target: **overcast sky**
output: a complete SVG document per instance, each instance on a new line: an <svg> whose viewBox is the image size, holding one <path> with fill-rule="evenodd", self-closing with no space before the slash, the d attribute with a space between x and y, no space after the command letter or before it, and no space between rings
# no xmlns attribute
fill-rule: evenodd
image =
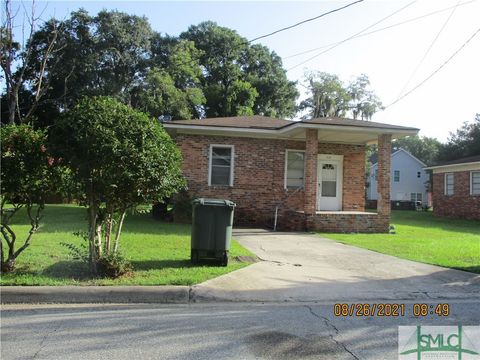
<svg viewBox="0 0 480 360"><path fill-rule="evenodd" d="M420 83L438 68L480 28L480 0L408 0L404 1L365 1L325 17L258 41L282 56L289 79L301 81L305 70L318 70L337 74L345 83L364 72L369 76L372 86L384 104L388 105ZM231 1L204 2L126 1L55 1L43 2L37 0L37 10L45 9L42 17L55 16L62 19L81 6L93 14L104 8L147 16L154 30L176 36L193 24L208 20L216 21L220 25L234 29L241 35L250 39L315 16L354 1L312 1L308 2L288 1L277 2ZM416 90L395 104L374 115L372 121L419 127L422 135L439 138L442 142L465 121L472 121L476 113L480 113L480 32L435 75ZM301 65L295 66L326 50L323 46L342 41L363 30L370 27L361 37L349 40ZM321 49L293 57L289 56L316 48ZM403 22L403 24L365 35L370 32ZM395 12L397 13L374 26L369 27ZM427 57L421 61L430 47ZM423 16L438 11L435 15Z"/></svg>

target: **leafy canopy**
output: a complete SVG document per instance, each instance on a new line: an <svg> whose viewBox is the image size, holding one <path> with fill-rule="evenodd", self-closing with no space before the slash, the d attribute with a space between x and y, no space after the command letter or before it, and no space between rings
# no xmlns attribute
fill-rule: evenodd
<svg viewBox="0 0 480 360"><path fill-rule="evenodd" d="M370 120L374 113L382 108L382 103L376 95L370 88L370 82L367 75L363 74L358 77L353 81L346 85L339 79L337 75L321 72L314 71L305 73L305 80L307 81L310 94L308 98L302 101L299 108L308 112L303 118L332 117L339 117L350 116L354 119Z"/></svg>
<svg viewBox="0 0 480 360"><path fill-rule="evenodd" d="M1 160L1 190L0 213L1 218L0 225L0 255L2 272L12 271L15 267L16 259L30 244L32 237L39 229L45 202L46 195L53 189L53 184L60 186L55 170L61 169L54 166L54 160L49 154L47 147L47 138L45 130L36 130L30 125L11 125L0 126ZM11 220L21 207L25 207L30 223L30 229L21 246L17 247L18 235L11 226Z"/></svg>
<svg viewBox="0 0 480 360"><path fill-rule="evenodd" d="M56 138L60 153L68 162L79 185L80 194L83 199L90 198L95 202L110 203L120 208L127 208L143 203L161 200L177 191L184 184L180 169L181 155L174 143L158 122L147 115L122 104L114 99L105 97L85 98L63 116L56 126Z"/></svg>
<svg viewBox="0 0 480 360"><path fill-rule="evenodd" d="M5 125L0 127L1 140L1 192L2 200L12 204L27 204L44 203L45 196L52 188L53 170L52 172L53 160L47 151L47 136L45 130L36 130L30 125L24 124L22 125Z"/></svg>
<svg viewBox="0 0 480 360"><path fill-rule="evenodd" d="M70 168L77 184L77 198L88 207L88 233L84 236L89 244L89 262L94 275L105 271L100 269L113 267L113 273L117 275L126 269L123 257L118 253L120 236L127 209L143 204L162 200L176 192L184 186L184 180L181 174L181 155L174 142L155 119L114 99L106 97L83 98L75 107L65 113L57 123L54 132L58 153L63 157ZM69 248L78 253L70 244ZM114 227L115 235L113 240Z"/></svg>
<svg viewBox="0 0 480 360"><path fill-rule="evenodd" d="M207 21L190 27L187 31L181 34L180 38L192 41L197 49L201 50L200 64L204 70L201 79L202 85L206 98L206 102L204 110L207 117L245 115L262 113L267 116L287 117L294 116L296 108L295 99L299 96L294 83L288 80L280 57L266 47L259 45L250 45L246 39L238 35L236 31L220 26L213 22Z"/></svg>
<svg viewBox="0 0 480 360"><path fill-rule="evenodd" d="M450 136L446 144L443 145L440 151L439 158L440 161L448 161L471 156L480 155L480 113L475 116L474 122L466 122L454 133L450 133Z"/></svg>
<svg viewBox="0 0 480 360"><path fill-rule="evenodd" d="M46 87L34 115L41 126L52 125L62 112L71 108L85 96L109 96L153 116L169 115L176 119L181 119L252 114L263 114L268 116L289 117L295 115L297 92L295 83L288 80L280 57L266 47L258 44L252 45L233 30L208 22L192 26L178 37L161 34L153 31L146 18L115 11L104 10L93 16L83 9L79 9L63 20L49 19L37 30L23 52L31 51L25 76L25 87L19 97L19 103L28 104L35 96L33 88L39 78L42 62L46 61L47 72L42 73ZM55 48L46 59L42 54L51 40L55 30ZM2 101L6 103L6 96L2 96Z"/></svg>

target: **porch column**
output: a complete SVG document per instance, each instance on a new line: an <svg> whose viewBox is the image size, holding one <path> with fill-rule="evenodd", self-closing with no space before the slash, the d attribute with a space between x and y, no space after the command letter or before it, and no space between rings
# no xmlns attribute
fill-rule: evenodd
<svg viewBox="0 0 480 360"><path fill-rule="evenodd" d="M390 198L390 184L391 162L391 134L383 134L378 136L378 171L377 190L378 194L377 211L379 215L390 216L391 209Z"/></svg>
<svg viewBox="0 0 480 360"><path fill-rule="evenodd" d="M317 191L318 187L317 182L318 136L318 129L306 129L306 140L305 163L305 189L304 212L308 215L312 215L316 213Z"/></svg>

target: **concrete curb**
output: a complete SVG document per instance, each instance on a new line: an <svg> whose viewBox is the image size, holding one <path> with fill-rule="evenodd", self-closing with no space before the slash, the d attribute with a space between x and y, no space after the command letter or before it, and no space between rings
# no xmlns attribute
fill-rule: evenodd
<svg viewBox="0 0 480 360"><path fill-rule="evenodd" d="M57 303L155 303L184 304L189 303L190 297L190 286L56 286L0 286L1 304L16 304Z"/></svg>

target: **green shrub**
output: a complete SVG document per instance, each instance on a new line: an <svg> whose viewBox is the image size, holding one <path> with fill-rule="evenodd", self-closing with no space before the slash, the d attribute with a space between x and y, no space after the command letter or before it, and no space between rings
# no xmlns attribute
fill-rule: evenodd
<svg viewBox="0 0 480 360"><path fill-rule="evenodd" d="M175 195L173 202L173 217L175 222L182 223L191 223L192 219L192 203L193 197L190 196L187 191L182 191Z"/></svg>
<svg viewBox="0 0 480 360"><path fill-rule="evenodd" d="M129 260L126 259L121 252L117 251L118 252L111 252L101 256L98 261L98 276L103 277L108 277L114 279L126 274L130 273L133 269L132 265Z"/></svg>

